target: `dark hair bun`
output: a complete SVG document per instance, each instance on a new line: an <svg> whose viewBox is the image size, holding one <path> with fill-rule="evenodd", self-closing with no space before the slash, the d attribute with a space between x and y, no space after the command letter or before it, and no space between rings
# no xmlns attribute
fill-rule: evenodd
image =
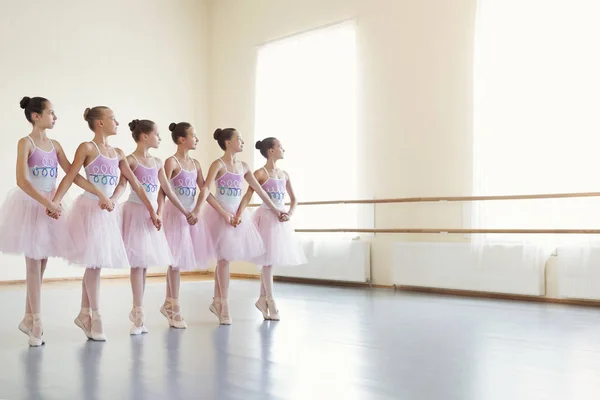
<svg viewBox="0 0 600 400"><path fill-rule="evenodd" d="M222 133L222 129L221 128L217 128L214 133L213 136L213 137L215 140L219 140L219 137L220 139Z"/></svg>
<svg viewBox="0 0 600 400"><path fill-rule="evenodd" d="M138 124L139 124L140 120L138 119L134 119L128 124L131 131L133 132Z"/></svg>
<svg viewBox="0 0 600 400"><path fill-rule="evenodd" d="M20 108L25 109L29 103L31 99L30 98L30 97L24 96L20 102Z"/></svg>
<svg viewBox="0 0 600 400"><path fill-rule="evenodd" d="M90 112L91 112L91 109L90 108L86 108L84 111L84 112L83 116L84 120L88 121L88 117Z"/></svg>
<svg viewBox="0 0 600 400"><path fill-rule="evenodd" d="M177 125L177 124L173 122L171 124L170 122L169 128L168 126L169 131L173 132Z"/></svg>
<svg viewBox="0 0 600 400"><path fill-rule="evenodd" d="M263 142L260 140L255 143L255 148L258 150L260 150L262 146Z"/></svg>

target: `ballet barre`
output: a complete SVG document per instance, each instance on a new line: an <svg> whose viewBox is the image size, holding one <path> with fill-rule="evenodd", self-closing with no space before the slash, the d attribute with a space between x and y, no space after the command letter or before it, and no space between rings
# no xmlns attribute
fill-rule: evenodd
<svg viewBox="0 0 600 400"><path fill-rule="evenodd" d="M298 202L298 205L330 205L353 204L383 204L406 203L435 202L457 202L480 201L524 200L545 199L578 198L600 197L600 192L576 192L572 193L560 193L517 195L468 196L421 197L390 198L384 199L339 200ZM600 234L600 229L449 229L429 228L425 229L419 228L373 229L353 229L335 228L333 229L296 229L295 232L308 233L366 233L399 234L405 233L424 234L587 234ZM253 203L248 207L257 207L262 204Z"/></svg>
<svg viewBox="0 0 600 400"><path fill-rule="evenodd" d="M600 229L440 229L426 228L428 229L412 228L382 229L353 229L336 228L332 229L295 229L296 232L303 233L380 233L397 234L404 233L427 234L600 234Z"/></svg>
<svg viewBox="0 0 600 400"><path fill-rule="evenodd" d="M548 199L573 198L600 197L600 192L579 192L575 193L562 193L540 194L518 195L502 195L480 196L456 196L434 197L412 197L398 198L376 199L348 200L338 200L316 201L299 202L298 205L319 205L354 204L377 204L400 203L438 202L455 202L478 201L518 200ZM248 207L257 207L262 204L253 203Z"/></svg>

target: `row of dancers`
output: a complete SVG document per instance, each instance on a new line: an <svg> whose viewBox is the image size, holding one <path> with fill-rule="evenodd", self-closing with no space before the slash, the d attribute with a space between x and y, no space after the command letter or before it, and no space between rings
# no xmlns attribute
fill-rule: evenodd
<svg viewBox="0 0 600 400"><path fill-rule="evenodd" d="M211 260L216 260L213 302L208 307L224 326L232 323L228 301L230 261L247 261L261 266L260 296L255 304L265 319L279 320L279 312L273 296L272 265L297 265L306 263L305 255L289 221L297 205L289 175L276 167L285 152L279 140L273 137L256 142L256 147L267 160L265 166L253 173L246 163L237 160L236 155L244 150L244 142L236 128L217 129L213 136L224 154L212 163L205 178L198 161L190 157L189 151L195 149L198 141L194 127L186 122L172 123L168 126L178 151L163 162L149 153L158 146L161 140L156 123L149 120L133 120L128 124L137 147L128 157L122 150L109 145L109 138L117 134L119 124L111 108L100 106L85 109L84 118L94 135L93 140L80 143L71 164L59 142L48 137L46 131L54 127L57 119L52 102L42 97L24 97L19 103L32 127L31 134L19 140L16 166L17 186L9 195L0 212L0 252L25 255L27 292L25 315L18 328L28 336L30 346L41 346L44 342L41 314L41 286L48 258L59 257L86 268L83 276L81 309L74 321L90 340L106 341L99 307L100 273L102 268L129 268L134 304L129 315L132 335L147 333L143 303L147 266L167 266L166 297L160 310L172 328L187 328L179 303L180 271L206 269ZM73 183L85 190L67 210L63 205L64 197ZM247 208L255 191L264 202L251 216ZM122 204L117 203L129 183L131 190L129 198ZM58 165L66 174L57 187ZM243 180L247 181L248 189L242 197ZM285 207L286 195L290 200L290 208ZM209 191L214 182L215 195ZM79 173L83 166L85 177Z"/></svg>

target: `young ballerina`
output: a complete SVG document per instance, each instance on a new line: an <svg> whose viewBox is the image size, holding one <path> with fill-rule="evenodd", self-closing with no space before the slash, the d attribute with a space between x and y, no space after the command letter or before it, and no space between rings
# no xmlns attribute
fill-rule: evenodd
<svg viewBox="0 0 600 400"><path fill-rule="evenodd" d="M168 265L172 263L173 258L163 230L157 230L148 216L148 211L135 191L131 191L129 198L122 206L122 214L123 222L122 229L123 239L131 268L130 278L133 296L133 308L128 316L133 324L130 333L136 335L149 332L144 324L145 318L143 307L143 296L145 289L147 267ZM137 148L131 155L127 156L127 161L135 176L142 186L151 203L154 210L158 209L159 184L180 217L187 220L189 213L183 206L169 185L161 161L149 154L149 149L158 148L160 141L160 137L155 123L149 120L136 120L129 123L133 138L137 144ZM113 196L116 201L127 185L127 180L122 177ZM180 251L176 247L173 252Z"/></svg>
<svg viewBox="0 0 600 400"><path fill-rule="evenodd" d="M213 136L224 152L223 156L211 164L205 183L200 192L199 202L197 206L198 211L208 197L210 185L216 181L216 200L227 213L221 216L215 208L209 208L206 217L207 223L210 228L217 255L218 262L215 271L215 281L213 302L209 308L219 319L221 325L230 325L232 321L229 312L228 296L229 280L229 262L234 261L249 261L264 253L265 249L261 238L253 222L245 219L234 220L242 198L242 182L244 178L278 218L285 218L285 214L280 211L261 188L246 163L237 161L236 154L243 151L243 141L238 131L232 128L216 129Z"/></svg>
<svg viewBox="0 0 600 400"><path fill-rule="evenodd" d="M121 232L121 219L118 212L107 212L94 207L96 196L87 191L74 201L69 218L69 227L73 242L73 248L68 257L71 263L86 266L82 284L82 293L81 310L74 323L82 329L88 338L98 341L106 340L103 330L101 316L99 310L99 296L100 274L102 268L126 268L129 263ZM161 224L151 203L131 170L122 150L109 146L108 141L109 137L117 134L118 124L111 109L102 105L84 110L84 118L95 135L92 141L81 143L77 149L73 163L67 174L60 184L53 201L59 203L71 185L75 177L83 165L88 180L106 196L114 200L113 195L119 180L119 171L129 182L145 206L156 228L160 229Z"/></svg>
<svg viewBox="0 0 600 400"><path fill-rule="evenodd" d="M286 172L278 169L276 165L277 161L283 159L285 151L278 139L270 137L261 141L257 141L255 146L267 160L265 166L255 171L254 176L264 190L284 215L279 221L272 212L264 204L256 210L253 216L253 220L265 244L266 252L253 260L257 265L262 265L261 272L261 283L260 296L255 305L262 312L264 319L279 320L280 316L273 295L273 278L272 265L287 266L298 265L308 263L300 243L295 236L295 232L290 224L286 223L292 215L296 208L297 202L289 176ZM236 221L240 219L254 192L249 186L236 215ZM290 195L290 208L286 211L285 202L286 192Z"/></svg>
<svg viewBox="0 0 600 400"><path fill-rule="evenodd" d="M18 141L18 146L16 175L18 188L10 193L0 212L0 251L4 253L25 255L26 265L26 307L25 316L19 325L19 329L29 336L29 346L39 346L44 343L42 336L43 329L40 315L41 309L41 285L49 257L65 257L71 245L66 218L60 218L63 212L60 203L52 200L55 195L58 165L67 173L71 165L58 141L47 138L46 130L54 128L57 119L51 102L43 97L24 97L20 103L26 118L32 125L32 132ZM81 187L101 195L86 179L77 174L74 178L75 183ZM112 204L105 196L100 199L101 206L112 209ZM46 216L47 211L52 218Z"/></svg>
<svg viewBox="0 0 600 400"><path fill-rule="evenodd" d="M199 162L188 155L189 151L195 149L198 141L194 128L188 122L170 123L169 129L173 140L177 147L177 152L172 156L166 159L164 169L175 193L189 214L191 226L171 201L165 203L164 194L162 190L159 196L159 216L163 215L162 219L165 232L174 260L167 270L166 299L160 311L167 319L171 327L182 329L188 327L182 316L179 301L180 271L189 270L206 269L208 262L216 258L212 240L207 225L199 213L199 207L196 201L197 186L201 188L204 184L204 179ZM223 215L227 214L225 210L217 203L213 196L209 194L208 201Z"/></svg>

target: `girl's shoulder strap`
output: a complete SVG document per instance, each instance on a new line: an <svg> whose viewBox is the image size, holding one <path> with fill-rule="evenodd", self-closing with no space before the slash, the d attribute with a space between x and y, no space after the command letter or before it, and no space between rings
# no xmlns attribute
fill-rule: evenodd
<svg viewBox="0 0 600 400"><path fill-rule="evenodd" d="M173 156L170 157L175 160L178 165L180 169L183 169L180 162L174 154Z"/></svg>
<svg viewBox="0 0 600 400"><path fill-rule="evenodd" d="M225 169L227 173L228 172L230 171L227 170L227 166L224 161L220 158L218 158L218 162L219 160Z"/></svg>
<svg viewBox="0 0 600 400"><path fill-rule="evenodd" d="M136 161L136 165L134 169L137 168L138 165L140 165L139 161L136 156L132 153L131 155L134 159Z"/></svg>
<svg viewBox="0 0 600 400"><path fill-rule="evenodd" d="M92 143L96 149L98 153L98 155L101 155L98 145L93 141L90 141L91 145Z"/></svg>
<svg viewBox="0 0 600 400"><path fill-rule="evenodd" d="M233 174L245 176L243 175L245 175L244 163L242 161L238 160L236 161L235 162L235 168L236 172Z"/></svg>
<svg viewBox="0 0 600 400"><path fill-rule="evenodd" d="M194 167L194 171L197 172L200 170L201 170L200 162L197 160L193 158L189 158L192 160Z"/></svg>

